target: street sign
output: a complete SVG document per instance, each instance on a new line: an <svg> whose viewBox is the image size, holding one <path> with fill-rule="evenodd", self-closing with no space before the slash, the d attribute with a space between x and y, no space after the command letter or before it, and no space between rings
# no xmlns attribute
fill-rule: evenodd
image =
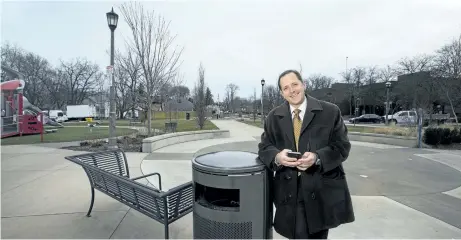
<svg viewBox="0 0 461 240"><path fill-rule="evenodd" d="M106 67L106 70L108 74L111 74L113 71L113 67L114 66L110 65Z"/></svg>

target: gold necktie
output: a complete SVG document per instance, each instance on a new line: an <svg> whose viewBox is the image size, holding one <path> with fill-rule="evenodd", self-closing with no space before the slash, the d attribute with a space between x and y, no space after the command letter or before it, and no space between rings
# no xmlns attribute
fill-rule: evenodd
<svg viewBox="0 0 461 240"><path fill-rule="evenodd" d="M295 140L297 152L298 150L298 145L301 129L302 122L299 116L299 114L301 110L297 109L294 110L293 127Z"/></svg>

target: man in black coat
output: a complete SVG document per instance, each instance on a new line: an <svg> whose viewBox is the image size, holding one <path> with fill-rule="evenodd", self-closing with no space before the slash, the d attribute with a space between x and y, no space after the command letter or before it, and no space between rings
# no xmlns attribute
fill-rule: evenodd
<svg viewBox="0 0 461 240"><path fill-rule="evenodd" d="M305 93L305 86L299 73L293 70L288 70L281 74L278 81L280 91L286 102L269 112L265 121L258 154L261 161L276 174L272 182L272 196L276 210L274 221L274 229L284 237L292 239L306 239L310 238L327 239L329 230L345 223L349 223L355 221L351 198L342 164L348 157L351 146L347 134L347 128L344 123L339 109L336 105L315 99ZM302 153L302 158L291 158L286 154L290 151Z"/></svg>

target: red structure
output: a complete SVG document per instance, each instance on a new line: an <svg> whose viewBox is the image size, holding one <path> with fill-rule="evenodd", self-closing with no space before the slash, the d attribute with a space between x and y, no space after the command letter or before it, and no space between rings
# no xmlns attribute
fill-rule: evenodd
<svg viewBox="0 0 461 240"><path fill-rule="evenodd" d="M43 116L42 112L24 111L24 102L23 91L25 84L21 78L21 74L7 67L2 66L2 70L9 75L13 76L16 79L0 83L1 99L1 138L26 134L43 134Z"/></svg>

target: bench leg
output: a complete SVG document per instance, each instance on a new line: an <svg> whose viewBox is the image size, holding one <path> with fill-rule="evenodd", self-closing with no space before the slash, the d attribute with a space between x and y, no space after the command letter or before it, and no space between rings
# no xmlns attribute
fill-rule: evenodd
<svg viewBox="0 0 461 240"><path fill-rule="evenodd" d="M165 239L169 239L169 228L167 224L164 225L165 229Z"/></svg>
<svg viewBox="0 0 461 240"><path fill-rule="evenodd" d="M91 191L92 195L91 200L90 207L86 216L89 217L91 216L91 212L93 207L94 202L95 192L93 187L91 187Z"/></svg>

